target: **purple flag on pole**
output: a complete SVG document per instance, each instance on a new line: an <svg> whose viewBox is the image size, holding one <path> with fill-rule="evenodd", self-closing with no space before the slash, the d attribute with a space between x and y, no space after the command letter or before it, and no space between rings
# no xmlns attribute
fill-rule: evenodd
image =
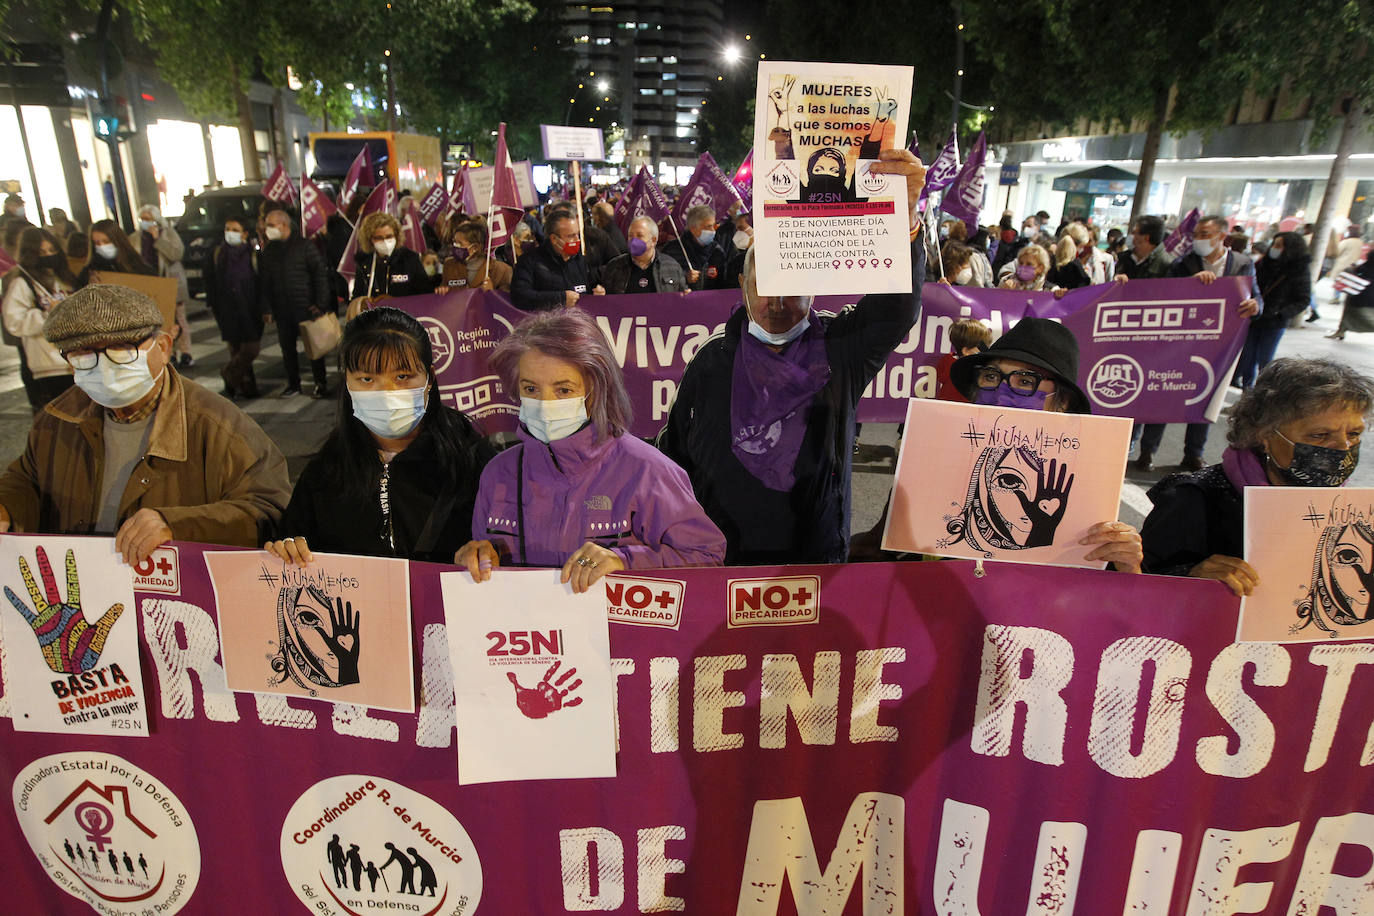
<svg viewBox="0 0 1374 916"><path fill-rule="evenodd" d="M339 195L339 205L346 210L355 194L360 192L362 179L366 176L370 182L374 169L369 146L365 142L362 149L351 165L344 179Z"/></svg>
<svg viewBox="0 0 1374 916"><path fill-rule="evenodd" d="M959 170L959 154L956 128L952 130L947 142L936 159L927 170L926 181L921 193L921 202L931 193L942 190L952 182Z"/></svg>
<svg viewBox="0 0 1374 916"><path fill-rule="evenodd" d="M423 254L428 248L421 226L422 213L418 205L413 203L405 208L401 216L402 232L402 244L409 248L417 253Z"/></svg>
<svg viewBox="0 0 1374 916"><path fill-rule="evenodd" d="M735 204L744 205L737 191L708 152L702 152L690 181L681 188L672 212L674 224L685 225L686 212L697 205L711 206L718 218L723 218Z"/></svg>
<svg viewBox="0 0 1374 916"><path fill-rule="evenodd" d="M640 176L636 174L631 179L615 205L613 215L613 220L622 233L628 234L630 222L635 218L634 208L639 195Z"/></svg>
<svg viewBox="0 0 1374 916"><path fill-rule="evenodd" d="M943 213L961 220L973 230L977 227L984 199L984 169L987 147L985 133L980 133L971 152L942 199L940 208Z"/></svg>
<svg viewBox="0 0 1374 916"><path fill-rule="evenodd" d="M297 194L293 183L285 171L283 165L279 162L264 186L263 196L270 200L278 201L290 204L295 204L297 200Z"/></svg>
<svg viewBox="0 0 1374 916"><path fill-rule="evenodd" d="M1200 217L1199 208L1194 208L1185 215L1176 228L1165 240L1163 244L1166 252L1176 259L1184 256L1191 251L1191 244L1196 227Z"/></svg>
<svg viewBox="0 0 1374 916"><path fill-rule="evenodd" d="M505 136L506 125L503 121L499 126L497 146L494 158L495 173L488 219L489 235L489 247L493 248L505 243L515 225L524 216L524 209L521 203L513 167L506 143Z"/></svg>
<svg viewBox="0 0 1374 916"><path fill-rule="evenodd" d="M732 183L742 200L747 201L752 198L753 159L753 148L751 147L733 176Z"/></svg>
<svg viewBox="0 0 1374 916"><path fill-rule="evenodd" d="M468 186L467 173L468 167L465 161L454 177L448 197L446 213L451 219L455 214L465 213L465 200Z"/></svg>
<svg viewBox="0 0 1374 916"><path fill-rule="evenodd" d="M308 177L302 176L301 183L301 217L303 234L309 239L325 228L329 216L337 212L337 208Z"/></svg>
<svg viewBox="0 0 1374 916"><path fill-rule="evenodd" d="M425 196L419 201L418 205L422 218L426 224L433 226L436 221L443 211L448 199L448 195L441 183L436 182Z"/></svg>

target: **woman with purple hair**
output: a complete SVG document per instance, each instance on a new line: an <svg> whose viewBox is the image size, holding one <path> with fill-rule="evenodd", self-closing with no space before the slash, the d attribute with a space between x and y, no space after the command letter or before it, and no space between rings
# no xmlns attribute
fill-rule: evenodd
<svg viewBox="0 0 1374 916"><path fill-rule="evenodd" d="M455 563L468 568L476 582L486 581L500 565L562 567L562 581L582 593L605 574L625 569L720 565L725 553L725 537L699 506L686 473L653 447L627 433L632 409L622 375L603 333L584 311L568 308L531 315L494 349L489 364L508 390L520 398L520 443L495 457L482 473L472 520L473 539L456 552Z"/></svg>

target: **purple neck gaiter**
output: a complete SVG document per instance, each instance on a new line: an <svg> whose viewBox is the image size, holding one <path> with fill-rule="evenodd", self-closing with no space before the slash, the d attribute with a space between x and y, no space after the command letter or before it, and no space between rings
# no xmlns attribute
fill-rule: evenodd
<svg viewBox="0 0 1374 916"><path fill-rule="evenodd" d="M1007 382L1003 381L996 389L978 389L974 402L981 405L1038 410L1045 410L1045 405L1049 392L1037 391L1029 395L1021 395L1012 390Z"/></svg>
<svg viewBox="0 0 1374 916"><path fill-rule="evenodd" d="M808 317L810 328L781 352L776 352L746 332L742 333L733 368L730 414L733 453L746 470L770 489L783 492L789 491L795 482L794 468L805 432L807 411L816 394L825 386L831 375L822 327L814 314Z"/></svg>

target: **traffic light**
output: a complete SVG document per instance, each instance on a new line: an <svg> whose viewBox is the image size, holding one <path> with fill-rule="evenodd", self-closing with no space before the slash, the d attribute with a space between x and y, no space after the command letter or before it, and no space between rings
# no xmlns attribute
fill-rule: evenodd
<svg viewBox="0 0 1374 916"><path fill-rule="evenodd" d="M117 138L120 124L118 116L102 115L97 117L96 122L96 134L103 139L109 140Z"/></svg>

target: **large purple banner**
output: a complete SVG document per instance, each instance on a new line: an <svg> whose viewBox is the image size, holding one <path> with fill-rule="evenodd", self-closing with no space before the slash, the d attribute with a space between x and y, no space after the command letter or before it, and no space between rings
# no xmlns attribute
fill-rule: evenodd
<svg viewBox="0 0 1374 916"><path fill-rule="evenodd" d="M15 802L0 832L10 912L103 914L289 912L295 903L322 914L646 912L773 914L1368 913L1374 869L1374 644L1232 644L1238 603L1219 583L993 563L981 578L972 562L666 571L607 580L618 748L615 778L458 785L453 684L436 565L410 567L419 708L415 713L381 712L318 700L228 693L218 652L216 607L200 546L181 544L157 591L135 595L151 737L80 737L12 731L8 700L0 696L0 776ZM49 691L48 683L6 684L6 690ZM40 651L36 642L5 646L6 654Z"/></svg>
<svg viewBox="0 0 1374 916"><path fill-rule="evenodd" d="M1249 293L1239 278L1223 278L1208 286L1191 279L1137 281L1076 289L1057 299L1050 293L964 288L925 283L920 318L866 391L858 416L864 422L897 422L904 419L908 398L935 396L935 365L950 348L947 330L958 318L975 317L990 324L995 339L1025 315L1059 319L1074 332L1080 346L1080 385L1092 400L1094 413L1129 417L1146 422L1214 421L1249 324L1234 311ZM622 366L635 410L633 434L651 438L662 428L687 362L742 302L739 291L725 290L675 294L584 297L579 304L597 319ZM430 330L441 391L446 401L468 413L486 433L515 429L516 408L485 364L491 348L525 315L502 293L464 290L453 294L390 300L421 318ZM816 309L834 314L854 299L835 296L817 298Z"/></svg>

